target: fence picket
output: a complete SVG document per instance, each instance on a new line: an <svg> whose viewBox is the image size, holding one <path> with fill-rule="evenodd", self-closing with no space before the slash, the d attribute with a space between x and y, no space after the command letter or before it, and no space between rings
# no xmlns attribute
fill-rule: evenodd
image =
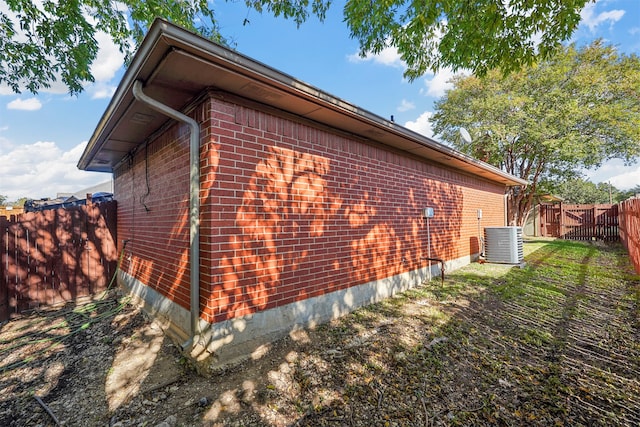
<svg viewBox="0 0 640 427"><path fill-rule="evenodd" d="M27 309L72 301L78 297L94 294L105 289L116 269L116 201L95 204L22 214L8 218L0 216L0 250L2 254L0 281L0 322Z"/></svg>
<svg viewBox="0 0 640 427"><path fill-rule="evenodd" d="M620 203L620 240L627 250L637 273L640 274L640 198L633 198Z"/></svg>
<svg viewBox="0 0 640 427"><path fill-rule="evenodd" d="M555 237L572 240L596 240L619 241L618 222L618 205L580 205L561 204L557 205L540 205L540 236Z"/></svg>

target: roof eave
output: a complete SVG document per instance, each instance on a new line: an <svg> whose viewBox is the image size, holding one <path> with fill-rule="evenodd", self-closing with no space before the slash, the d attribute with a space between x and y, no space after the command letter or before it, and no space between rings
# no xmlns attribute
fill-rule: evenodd
<svg viewBox="0 0 640 427"><path fill-rule="evenodd" d="M131 62L77 164L79 169L112 172L114 164L101 166L92 163L108 141L110 136L120 123L123 112L134 104L132 93L133 83L137 80L150 81L161 66L171 50L175 49L190 57L211 65L212 69L228 71L229 76L239 76L248 81L252 81L299 101L300 105L306 106L306 110L289 111L319 122L332 115L334 123L339 118L344 119L351 128L346 130L369 139L379 139L381 143L391 145L397 142L399 148L412 153L450 166L508 186L528 185L528 181L518 178L495 167L463 154L443 144L353 105L279 71L162 20L158 19L154 22ZM258 98L257 102L267 102Z"/></svg>

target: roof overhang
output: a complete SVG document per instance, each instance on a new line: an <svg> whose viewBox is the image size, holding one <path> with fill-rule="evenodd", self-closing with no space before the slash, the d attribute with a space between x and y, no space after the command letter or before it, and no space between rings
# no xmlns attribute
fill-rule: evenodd
<svg viewBox="0 0 640 427"><path fill-rule="evenodd" d="M541 194L535 196L538 200L539 202L544 203L555 203L564 201L563 197L556 196L552 194Z"/></svg>
<svg viewBox="0 0 640 427"><path fill-rule="evenodd" d="M78 163L78 168L91 171L113 172L117 165L169 120L135 99L131 90L136 79L144 82L145 94L177 110L182 110L207 89L214 88L246 98L366 139L387 145L453 168L508 186L527 185L525 181L397 124L353 105L283 73L163 20L156 20L139 48L95 130Z"/></svg>

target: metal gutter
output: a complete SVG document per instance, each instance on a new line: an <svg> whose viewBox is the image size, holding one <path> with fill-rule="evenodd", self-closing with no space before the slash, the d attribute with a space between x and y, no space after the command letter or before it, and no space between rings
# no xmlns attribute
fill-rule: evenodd
<svg viewBox="0 0 640 427"><path fill-rule="evenodd" d="M80 169L88 169L97 154L107 147L109 136L113 128L118 125L118 110L131 101L128 95L135 80L140 79L150 83L150 76L162 60L163 50L175 49L230 73L261 84L284 95L293 97L318 106L317 110L304 112L298 111L288 111L316 121L324 120L314 115L323 110L345 118L355 125L342 130L353 133L356 126L360 132L367 128L374 133L380 132L397 141L405 141L401 150L442 163L443 162L430 156L440 156L445 159L445 163L456 169L470 169L466 172L480 175L487 179L503 183L508 186L517 185L528 185L527 181L509 174L493 166L466 155L439 142L410 130L356 106L282 72L165 21L160 19L154 22L123 78L78 163ZM381 143L395 146L394 142L389 142L387 137ZM372 138L368 133L358 134L365 138ZM326 124L335 127L335 123ZM112 162L110 171L114 171ZM357 126L356 121L363 125Z"/></svg>
<svg viewBox="0 0 640 427"><path fill-rule="evenodd" d="M222 66L214 60L232 60L234 65L237 69L228 69L229 73L263 82L271 87L293 96L304 98L321 108L326 108L344 116L348 116L361 122L379 129L384 132L394 134L417 145L418 147L403 150L412 154L417 150L424 148L435 151L445 157L449 157L513 182L513 185L529 185L528 181L507 173L494 166L476 159L437 141L397 124L331 95L323 91L267 66L235 52L231 52L232 59L225 57L226 49L196 35L188 33L190 40L179 40L204 54L198 55L188 51L182 46L174 46L175 51L193 59L217 67ZM174 39L180 35L169 32L165 36L171 35ZM178 30L175 26L166 29ZM208 43L213 45L207 49Z"/></svg>
<svg viewBox="0 0 640 427"><path fill-rule="evenodd" d="M151 108L177 121L188 124L190 128L190 160L189 164L190 176L190 184L189 188L190 196L189 208L190 230L190 260L190 329L190 339L182 345L184 351L194 344L195 338L199 333L198 327L200 315L200 294L199 290L200 284L199 219L200 203L199 199L200 185L199 157L200 145L200 126L195 120L150 97L143 93L141 80L136 80L133 85L133 94L135 99L145 104Z"/></svg>
<svg viewBox="0 0 640 427"><path fill-rule="evenodd" d="M77 164L78 169L82 170L86 170L91 160L102 147L106 140L106 138L100 141L101 137L110 121L113 120L114 114L137 78L140 71L145 65L150 57L148 55L153 49L159 41L159 34L163 30L158 26L152 25L147 35L137 50L130 64L124 74L120 82L105 111L101 117L86 147Z"/></svg>
<svg viewBox="0 0 640 427"><path fill-rule="evenodd" d="M360 108L350 103L253 59L214 43L198 35L184 30L172 24L162 21L162 35L172 41L173 46L187 54L217 66L221 66L220 61L232 63L226 68L233 73L254 79L291 95L305 98L322 108L327 108L378 128L385 132L390 132L409 140L422 147L433 150L443 155L463 162L514 182L514 185L529 185L528 181L507 173L498 168L467 155L437 141ZM188 48L195 50L189 53Z"/></svg>

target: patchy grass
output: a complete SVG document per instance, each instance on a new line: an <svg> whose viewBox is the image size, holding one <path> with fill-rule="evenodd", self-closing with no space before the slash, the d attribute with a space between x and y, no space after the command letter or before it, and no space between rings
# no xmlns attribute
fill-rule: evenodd
<svg viewBox="0 0 640 427"><path fill-rule="evenodd" d="M638 343L638 276L633 274L620 247L564 241L534 241L525 244L526 264L524 268L486 264L473 264L449 275L443 285L436 281L404 293L395 298L361 309L351 315L311 332L309 344L296 347L296 359L291 365L290 387L297 389L294 403L275 392L262 404L254 405L250 417L246 411L229 417L240 424L250 421L259 425L340 425L636 425L640 423L640 347ZM276 416L266 407L278 407Z"/></svg>
<svg viewBox="0 0 640 427"><path fill-rule="evenodd" d="M171 358L150 367L146 382L139 387L147 391L125 395L116 409L99 409L108 406L94 397L92 417L96 424L155 425L174 413L175 425L248 426L453 426L536 425L545 426L640 425L640 277L633 273L622 247L564 241L531 241L525 243L525 268L477 263L449 274L443 284L436 280L312 330L295 331L288 339L279 340L265 358L248 362L211 379L198 377ZM88 335L105 347L111 339L119 341L123 351L107 353L114 362L101 365L98 386L110 378L115 361L153 338L132 347L134 338L114 336L105 331ZM62 420L74 420L61 399L70 393L85 397L82 378L74 378L46 397ZM0 377L0 387L24 397L20 406L33 424L48 424L47 414L32 410L34 403L16 381ZM83 351L82 356L60 365L70 372L74 366L94 366L91 357L105 358L105 353ZM169 386L158 388L160 371L166 375L173 368L178 375ZM0 399L0 414L9 417L17 406ZM149 335L137 325L127 329L131 334ZM49 377L43 374L26 385L32 388ZM10 344L0 336L0 349ZM70 345L65 351L74 358ZM91 396L106 392L95 389Z"/></svg>

